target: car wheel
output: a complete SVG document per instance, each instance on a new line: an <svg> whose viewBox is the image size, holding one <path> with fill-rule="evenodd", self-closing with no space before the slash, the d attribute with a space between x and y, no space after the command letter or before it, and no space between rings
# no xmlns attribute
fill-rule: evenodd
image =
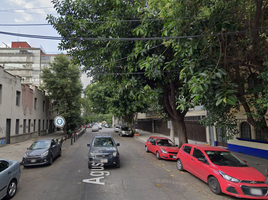
<svg viewBox="0 0 268 200"><path fill-rule="evenodd" d="M161 160L161 158L159 152L157 150L156 154L156 158L159 160Z"/></svg>
<svg viewBox="0 0 268 200"><path fill-rule="evenodd" d="M52 165L53 161L53 156L51 155L49 159L49 165Z"/></svg>
<svg viewBox="0 0 268 200"><path fill-rule="evenodd" d="M212 192L218 195L222 193L219 182L218 181L214 176L210 176L212 177L209 177L208 182L210 188Z"/></svg>
<svg viewBox="0 0 268 200"><path fill-rule="evenodd" d="M116 168L120 168L120 162L121 161L117 162L116 167Z"/></svg>
<svg viewBox="0 0 268 200"><path fill-rule="evenodd" d="M16 193L17 189L17 182L14 178L13 181L12 179L8 186L7 190L6 199L10 199L14 197Z"/></svg>
<svg viewBox="0 0 268 200"><path fill-rule="evenodd" d="M147 146L145 146L145 150L148 154L149 151Z"/></svg>
<svg viewBox="0 0 268 200"><path fill-rule="evenodd" d="M183 171L184 170L183 167L182 163L180 159L177 159L176 165L177 163L177 168L179 171Z"/></svg>
<svg viewBox="0 0 268 200"><path fill-rule="evenodd" d="M92 168L92 164L88 163L88 168L91 169Z"/></svg>

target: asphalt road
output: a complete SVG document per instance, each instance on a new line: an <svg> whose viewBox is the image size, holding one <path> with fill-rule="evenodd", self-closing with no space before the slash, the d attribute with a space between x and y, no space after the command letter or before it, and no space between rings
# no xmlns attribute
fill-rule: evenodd
<svg viewBox="0 0 268 200"><path fill-rule="evenodd" d="M89 129L71 146L69 142L63 143L63 152L61 157L57 158L51 166L45 166L25 168L22 167L22 174L17 193L13 200L108 200L202 200L216 200L237 199L224 195L217 196L211 192L207 184L196 178L187 172L179 172L176 168L176 163L173 161L157 160L154 154L144 152L144 143L131 137L120 137L110 129L104 129L99 132L93 132ZM121 161L121 168L114 168L110 167L102 170L103 176L91 176L90 174L92 169L88 169L87 162L87 154L89 149L87 145L96 134L110 134L114 137L115 141L120 143L119 149ZM105 185L83 182L83 180L93 179L98 178Z"/></svg>

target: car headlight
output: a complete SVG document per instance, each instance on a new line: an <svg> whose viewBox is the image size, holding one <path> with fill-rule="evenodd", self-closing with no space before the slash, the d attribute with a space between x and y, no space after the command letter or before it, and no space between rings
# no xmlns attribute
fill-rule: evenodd
<svg viewBox="0 0 268 200"><path fill-rule="evenodd" d="M94 157L95 155L95 153L89 153L89 156Z"/></svg>
<svg viewBox="0 0 268 200"><path fill-rule="evenodd" d="M238 183L239 181L240 183L240 180L230 176L219 170L220 175L226 180Z"/></svg>
<svg viewBox="0 0 268 200"><path fill-rule="evenodd" d="M117 156L117 152L113 152L113 156L116 157Z"/></svg>
<svg viewBox="0 0 268 200"><path fill-rule="evenodd" d="M165 150L161 149L161 152L165 154L167 153Z"/></svg>
<svg viewBox="0 0 268 200"><path fill-rule="evenodd" d="M25 153L23 157L25 158L29 156Z"/></svg>
<svg viewBox="0 0 268 200"><path fill-rule="evenodd" d="M122 131L123 134L125 134L125 131Z"/></svg>
<svg viewBox="0 0 268 200"><path fill-rule="evenodd" d="M48 155L48 150L46 151L40 155L42 156L40 157L44 157Z"/></svg>

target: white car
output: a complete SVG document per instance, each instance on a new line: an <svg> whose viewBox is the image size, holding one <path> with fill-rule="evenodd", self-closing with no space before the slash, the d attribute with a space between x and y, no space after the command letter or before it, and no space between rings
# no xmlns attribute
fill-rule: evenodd
<svg viewBox="0 0 268 200"><path fill-rule="evenodd" d="M119 127L118 125L114 127L114 132L119 132L120 130L120 125Z"/></svg>
<svg viewBox="0 0 268 200"><path fill-rule="evenodd" d="M17 189L17 187L21 174L20 163L17 161L13 161L2 159L0 159L0 199L6 197L6 199L10 199L14 197L16 193Z"/></svg>
<svg viewBox="0 0 268 200"><path fill-rule="evenodd" d="M93 125L92 128L92 132L98 132L99 130L99 129L98 125Z"/></svg>

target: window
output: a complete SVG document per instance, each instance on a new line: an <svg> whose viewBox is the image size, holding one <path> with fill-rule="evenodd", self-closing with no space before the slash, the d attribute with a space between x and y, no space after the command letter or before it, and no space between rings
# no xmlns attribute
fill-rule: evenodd
<svg viewBox="0 0 268 200"><path fill-rule="evenodd" d="M0 103L2 103L2 84L0 84Z"/></svg>
<svg viewBox="0 0 268 200"><path fill-rule="evenodd" d="M34 101L34 108L36 111L37 107L37 98L35 98Z"/></svg>
<svg viewBox="0 0 268 200"><path fill-rule="evenodd" d="M192 147L190 146L184 146L183 149L183 151L189 154L190 154Z"/></svg>
<svg viewBox="0 0 268 200"><path fill-rule="evenodd" d="M256 136L256 140L266 141L265 136L264 138L263 134L260 133L262 132L258 129L255 129Z"/></svg>
<svg viewBox="0 0 268 200"><path fill-rule="evenodd" d="M45 101L43 101L43 111L45 111Z"/></svg>
<svg viewBox="0 0 268 200"><path fill-rule="evenodd" d="M27 132L26 131L26 119L24 119L23 122L23 133Z"/></svg>
<svg viewBox="0 0 268 200"><path fill-rule="evenodd" d="M28 122L28 132L30 132L31 123L31 119L29 119Z"/></svg>
<svg viewBox="0 0 268 200"><path fill-rule="evenodd" d="M16 123L15 132L16 135L19 134L19 119L16 119Z"/></svg>
<svg viewBox="0 0 268 200"><path fill-rule="evenodd" d="M3 171L9 167L9 163L5 161L1 160L0 163L0 172L2 172Z"/></svg>
<svg viewBox="0 0 268 200"><path fill-rule="evenodd" d="M241 138L247 139L251 139L251 132L250 125L246 122L242 122L241 125Z"/></svg>
<svg viewBox="0 0 268 200"><path fill-rule="evenodd" d="M16 105L19 106L20 106L20 94L22 94L18 91L17 90L16 97Z"/></svg>
<svg viewBox="0 0 268 200"><path fill-rule="evenodd" d="M198 158L202 158L205 159L205 157L203 153L200 151L202 150L200 150L196 148L195 148L193 152L193 156L198 159Z"/></svg>
<svg viewBox="0 0 268 200"><path fill-rule="evenodd" d="M43 119L43 130L45 130L45 121Z"/></svg>
<svg viewBox="0 0 268 200"><path fill-rule="evenodd" d="M48 129L48 119L46 122L46 129Z"/></svg>
<svg viewBox="0 0 268 200"><path fill-rule="evenodd" d="M36 119L34 119L33 130L35 133L36 123Z"/></svg>

